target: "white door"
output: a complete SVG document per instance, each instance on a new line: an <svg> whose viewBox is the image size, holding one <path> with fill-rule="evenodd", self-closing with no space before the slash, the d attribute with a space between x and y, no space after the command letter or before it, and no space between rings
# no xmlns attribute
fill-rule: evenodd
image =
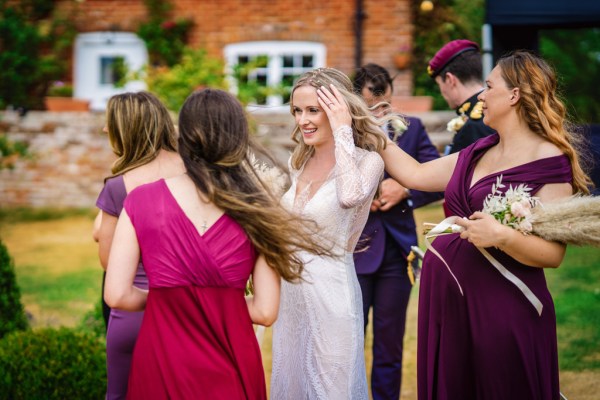
<svg viewBox="0 0 600 400"><path fill-rule="evenodd" d="M104 111L109 98L115 94L130 91L144 90L146 86L143 81L130 81L123 87L117 88L114 84L114 66L121 58L125 63L129 71L138 71L148 63L148 54L144 41L133 33L125 32L94 32L78 34L74 48L74 97L90 100L90 109L96 111Z"/></svg>

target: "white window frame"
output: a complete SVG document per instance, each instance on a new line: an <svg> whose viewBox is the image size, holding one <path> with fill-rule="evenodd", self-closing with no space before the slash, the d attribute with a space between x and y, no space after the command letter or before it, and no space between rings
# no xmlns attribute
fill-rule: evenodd
<svg viewBox="0 0 600 400"><path fill-rule="evenodd" d="M293 75L300 75L306 71L325 66L326 58L326 49L323 44L315 42L291 41L254 41L252 42L243 42L227 45L224 49L226 68L231 90L235 93L237 90L237 83L232 76L233 66L237 64L239 56L246 56L250 57L263 56L268 56L268 62L265 68L267 81L266 84L272 86L278 85L282 80L284 72L291 72L289 67L284 69L283 64L283 56L292 54L300 56L305 55L313 55L313 66L309 68L303 67L291 67ZM283 106L283 98L277 95L267 96L266 105L269 107Z"/></svg>

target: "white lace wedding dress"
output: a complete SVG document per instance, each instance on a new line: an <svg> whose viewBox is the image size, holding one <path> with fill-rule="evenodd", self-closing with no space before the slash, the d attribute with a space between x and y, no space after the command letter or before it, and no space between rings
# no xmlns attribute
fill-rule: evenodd
<svg viewBox="0 0 600 400"><path fill-rule="evenodd" d="M310 184L302 192L296 194L297 182L303 170L291 170L292 186L282 199L284 205L318 222L322 242L334 242L337 259L318 257L305 253L301 255L305 261L304 281L293 285L282 280L280 310L273 332L273 359L270 396L272 400L320 399L335 400L368 399L368 393L364 357L364 344L362 298L355 270L352 253L367 219L371 201L382 176L384 165L379 154L354 147L351 127L345 126L337 129L334 135L336 164L328 178L310 199L307 194L311 192Z"/></svg>

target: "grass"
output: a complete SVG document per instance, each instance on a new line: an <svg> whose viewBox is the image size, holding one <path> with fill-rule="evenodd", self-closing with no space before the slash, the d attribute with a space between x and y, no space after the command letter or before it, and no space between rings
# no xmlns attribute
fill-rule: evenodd
<svg viewBox="0 0 600 400"><path fill-rule="evenodd" d="M16 272L26 309L33 317L32 324L34 328L48 326L78 326L85 314L98 305L102 272L97 255L97 246L90 237L95 212L91 210L0 210L0 237L6 245L15 261ZM555 302L558 328L559 358L561 373L561 390L567 397L585 400L593 398L600 390L600 270L600 250L593 248L580 248L570 247L560 269L546 271L549 286ZM416 399L416 329L418 285L412 292L408 313L405 346L403 382L401 400ZM422 222L436 222L444 218L440 205L421 208L416 214L417 226L422 226ZM265 371L268 379L270 375L271 361L271 329L266 329L262 348ZM366 364L370 371L372 335L368 331L366 339Z"/></svg>

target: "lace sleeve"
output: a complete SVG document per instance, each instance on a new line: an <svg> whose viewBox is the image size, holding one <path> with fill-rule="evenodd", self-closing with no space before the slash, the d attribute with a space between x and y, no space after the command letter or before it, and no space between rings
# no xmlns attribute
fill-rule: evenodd
<svg viewBox="0 0 600 400"><path fill-rule="evenodd" d="M360 153L354 145L352 127L345 125L335 130L333 134L335 142L335 148L336 168L335 175L337 196L341 206L344 208L351 208L365 201L368 197L372 195L382 176L384 166L383 161L377 152L369 152L365 155Z"/></svg>

